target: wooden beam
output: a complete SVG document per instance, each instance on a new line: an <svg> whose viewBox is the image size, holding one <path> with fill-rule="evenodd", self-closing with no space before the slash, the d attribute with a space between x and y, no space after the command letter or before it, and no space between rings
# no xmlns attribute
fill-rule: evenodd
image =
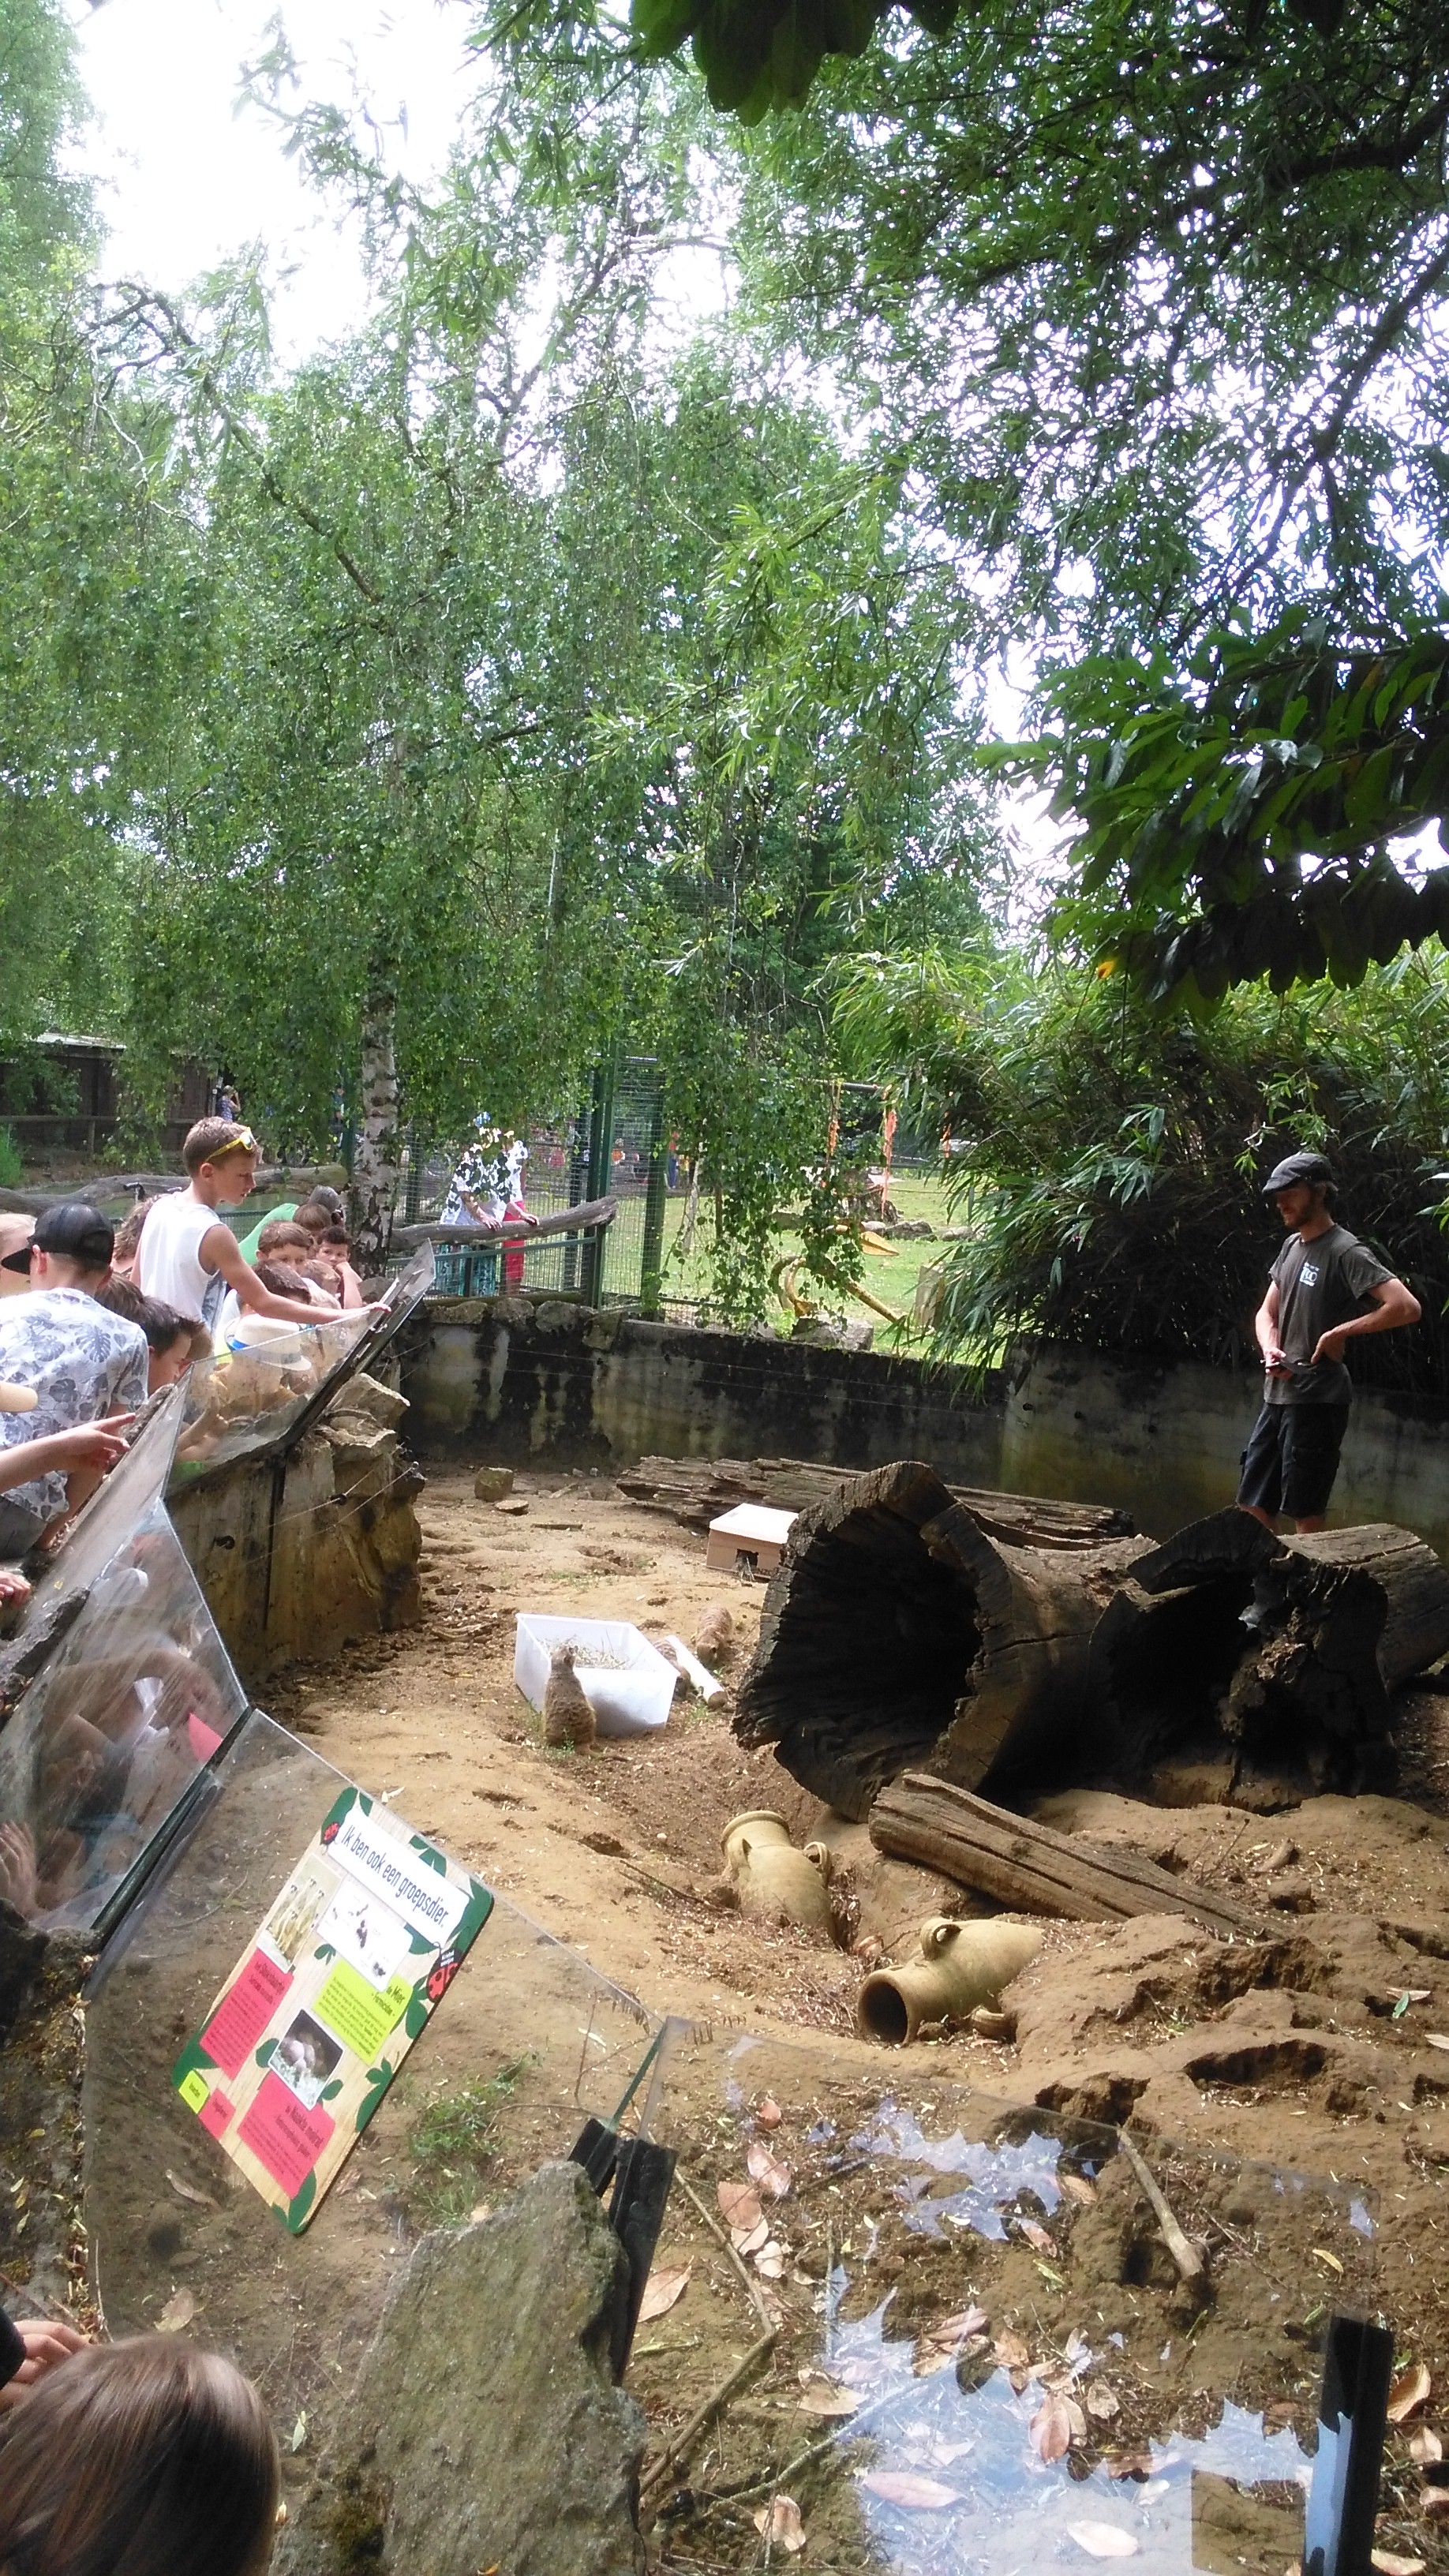
<svg viewBox="0 0 1449 2576"><path fill-rule="evenodd" d="M1253 1937L1263 1927L1228 1899L1190 1879L1174 1876L1135 1852L1094 1846L1007 1811L932 1774L912 1770L880 1790L867 1819L872 1840L883 1853L925 1866L1006 1908L1072 1919L1118 1921L1142 1914L1167 1913L1188 1917L1219 1937Z"/></svg>

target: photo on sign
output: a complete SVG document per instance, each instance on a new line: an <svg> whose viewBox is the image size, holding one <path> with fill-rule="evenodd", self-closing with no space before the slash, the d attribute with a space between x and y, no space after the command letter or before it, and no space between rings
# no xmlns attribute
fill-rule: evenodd
<svg viewBox="0 0 1449 2576"><path fill-rule="evenodd" d="M343 2058L343 2046L306 2012L300 2012L276 2045L271 2061L272 2069L308 2109L314 2109Z"/></svg>
<svg viewBox="0 0 1449 2576"><path fill-rule="evenodd" d="M294 2233L307 2227L488 1918L494 1903L489 1889L364 1792L349 1784L309 1841L174 2067L172 2082L186 2108Z"/></svg>
<svg viewBox="0 0 1449 2576"><path fill-rule="evenodd" d="M317 1926L318 1940L328 1943L374 1987L384 1988L407 1956L411 1946L409 1928L387 1904L354 1882L342 1884Z"/></svg>
<svg viewBox="0 0 1449 2576"><path fill-rule="evenodd" d="M287 1967L295 1966L337 1887L337 1873L329 1869L302 1869L289 1881L263 1925L260 1937L264 1945Z"/></svg>

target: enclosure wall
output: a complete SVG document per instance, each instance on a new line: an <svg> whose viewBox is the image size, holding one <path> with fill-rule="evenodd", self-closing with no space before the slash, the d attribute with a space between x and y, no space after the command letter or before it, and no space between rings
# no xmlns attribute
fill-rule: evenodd
<svg viewBox="0 0 1449 2576"><path fill-rule="evenodd" d="M412 1406L406 1438L419 1455L622 1466L643 1454L707 1457L792 1456L863 1469L906 1456L931 1461L945 1480L1124 1506L1156 1537L1233 1500L1240 1454L1258 1402L1257 1378L1203 1367L1135 1365L1051 1344L1021 1355L1021 1372L993 1373L975 1398L963 1373L881 1353L849 1353L753 1336L657 1324L564 1302L433 1300L408 1331L402 1384ZM1449 1557L1449 1405L1365 1390L1356 1400L1331 1516L1335 1522L1387 1521L1411 1528Z"/></svg>

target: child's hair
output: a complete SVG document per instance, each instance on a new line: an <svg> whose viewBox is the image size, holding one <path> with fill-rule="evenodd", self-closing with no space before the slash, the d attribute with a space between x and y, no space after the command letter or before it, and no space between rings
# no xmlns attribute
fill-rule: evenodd
<svg viewBox="0 0 1449 2576"><path fill-rule="evenodd" d="M274 1295L305 1301L307 1294L305 1279L297 1267L263 1259L254 1265L255 1275L264 1288Z"/></svg>
<svg viewBox="0 0 1449 2576"><path fill-rule="evenodd" d="M138 1201L116 1231L112 1262L130 1262L135 1258L148 1214L156 1201L153 1196Z"/></svg>
<svg viewBox="0 0 1449 2576"><path fill-rule="evenodd" d="M303 1279L311 1281L322 1288L330 1295L340 1296L343 1283L340 1273L332 1263L314 1257L298 1265Z"/></svg>
<svg viewBox="0 0 1449 2576"><path fill-rule="evenodd" d="M344 1255L350 1250L350 1238L344 1226L334 1224L323 1230L320 1236L320 1244L325 1252L329 1247L333 1247Z"/></svg>
<svg viewBox="0 0 1449 2576"><path fill-rule="evenodd" d="M277 2443L257 2391L232 2363L183 2340L156 2335L88 2348L58 2364L0 2420L0 2568L6 2576L259 2576L271 2556L279 2489Z"/></svg>
<svg viewBox="0 0 1449 2576"><path fill-rule="evenodd" d="M192 1343L194 1356L197 1349L197 1328L192 1320L161 1300L146 1297L131 1281L112 1278L96 1293L96 1302L141 1326L151 1351L159 1356L171 1350L178 1339L185 1337ZM200 1349L210 1349L211 1339L203 1328Z"/></svg>
<svg viewBox="0 0 1449 2576"><path fill-rule="evenodd" d="M249 1128L225 1118L212 1116L198 1121L188 1131L182 1146L182 1161L189 1175L194 1176L202 1166L236 1150L256 1151L256 1143Z"/></svg>
<svg viewBox="0 0 1449 2576"><path fill-rule="evenodd" d="M336 1223L335 1212L324 1203L310 1198L297 1207L293 1222L311 1234L319 1235Z"/></svg>
<svg viewBox="0 0 1449 2576"><path fill-rule="evenodd" d="M261 1228L257 1240L257 1253L260 1258L268 1258L277 1251L288 1248L310 1252L313 1238L307 1228L299 1226L293 1219L278 1218L269 1221Z"/></svg>

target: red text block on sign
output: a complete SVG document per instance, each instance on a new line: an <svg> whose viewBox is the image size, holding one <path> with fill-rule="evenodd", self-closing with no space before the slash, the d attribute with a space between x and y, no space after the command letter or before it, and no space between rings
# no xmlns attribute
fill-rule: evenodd
<svg viewBox="0 0 1449 2576"><path fill-rule="evenodd" d="M335 2131L333 2117L320 2109L308 2111L280 2078L268 2071L236 2134L259 2160L289 2199L294 2199Z"/></svg>
<svg viewBox="0 0 1449 2576"><path fill-rule="evenodd" d="M254 1951L202 2035L202 2045L227 2075L235 2080L291 1985L292 1977L259 1951Z"/></svg>

